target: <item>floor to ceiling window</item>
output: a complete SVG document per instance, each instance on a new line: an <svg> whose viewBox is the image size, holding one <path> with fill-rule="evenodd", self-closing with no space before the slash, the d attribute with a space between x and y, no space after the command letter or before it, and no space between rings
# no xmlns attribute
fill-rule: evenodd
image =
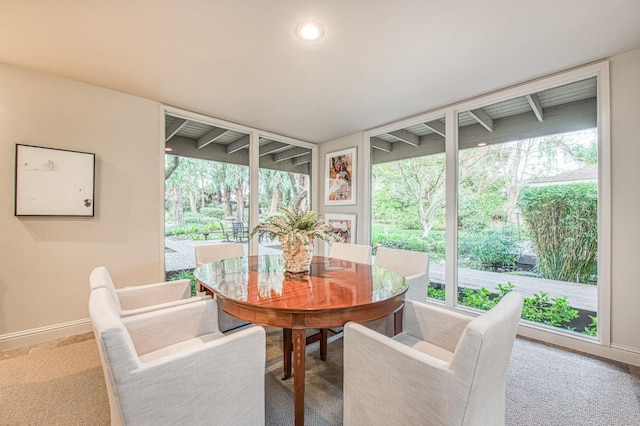
<svg viewBox="0 0 640 426"><path fill-rule="evenodd" d="M310 208L310 190L311 152L309 148L297 146L288 143L261 138L259 153L259 218L262 220L274 214L279 214L282 207L293 207ZM278 240L271 240L265 235L259 240L259 254L266 254L276 252L281 252L281 246Z"/></svg>
<svg viewBox="0 0 640 426"><path fill-rule="evenodd" d="M371 233L374 250L381 246L429 253L431 269L436 269L442 273L430 274L429 297L439 298L444 296L445 282L444 268L445 256L445 161L445 118L431 118L401 129L388 130L372 137L371 201L372 223Z"/></svg>
<svg viewBox="0 0 640 426"><path fill-rule="evenodd" d="M525 296L523 320L595 337L597 329L598 187L598 135L596 126L597 82L595 77L498 102L458 114L458 281L457 303L471 308L490 309L509 291L518 291Z"/></svg>
<svg viewBox="0 0 640 426"><path fill-rule="evenodd" d="M526 296L522 321L542 333L548 332L606 343L608 316L606 302L609 293L610 245L608 230L610 198L607 118L601 114L608 112L607 64L599 64L500 92L420 116L365 133L371 147L371 241L373 245L428 251L431 259L429 270L429 298L452 307L467 310L490 310L508 291L517 291ZM448 118L433 119L439 113Z"/></svg>
<svg viewBox="0 0 640 426"><path fill-rule="evenodd" d="M256 224L264 217L278 212L279 207L293 204L310 208L312 145L266 133L258 135L258 131L205 117L191 118L189 114L165 113L165 166L164 183L165 201L164 206L165 228L165 272L169 277L182 276L189 277L195 265L194 246L205 244L241 243L246 254L252 251L248 237L252 216L252 199L258 206L257 215L253 220ZM278 250L278 242L262 240L258 246L258 253ZM257 145L255 181L251 181L252 135Z"/></svg>

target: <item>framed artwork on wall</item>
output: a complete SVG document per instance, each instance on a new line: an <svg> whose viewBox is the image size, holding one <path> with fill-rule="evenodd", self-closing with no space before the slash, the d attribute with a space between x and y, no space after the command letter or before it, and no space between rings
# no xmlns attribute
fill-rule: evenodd
<svg viewBox="0 0 640 426"><path fill-rule="evenodd" d="M357 147L347 149L326 154L325 177L325 205L349 205L356 204L356 174L357 170L356 157Z"/></svg>
<svg viewBox="0 0 640 426"><path fill-rule="evenodd" d="M95 166L95 154L52 148L16 144L15 187L15 216L94 216Z"/></svg>
<svg viewBox="0 0 640 426"><path fill-rule="evenodd" d="M326 213L324 217L332 231L334 241L345 243L356 243L356 214L342 214ZM325 243L325 255L328 255L330 245Z"/></svg>

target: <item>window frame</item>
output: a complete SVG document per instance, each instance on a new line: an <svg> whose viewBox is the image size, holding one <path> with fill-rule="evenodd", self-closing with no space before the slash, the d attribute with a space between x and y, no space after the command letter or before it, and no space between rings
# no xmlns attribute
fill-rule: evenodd
<svg viewBox="0 0 640 426"><path fill-rule="evenodd" d="M596 339L590 338L528 322L521 322L519 329L520 335L578 350L587 350L592 345L610 346L611 340L611 178L609 60L596 63L548 76L496 91L491 93L392 123L363 132L364 162L369 174L364 183L365 194L371 194L371 138L381 133L385 133L419 123L445 117L446 193L446 207L445 218L446 222L445 295L445 307L478 315L455 305L458 289L457 269L458 261L457 251L458 193L458 115L463 112L483 107L518 97L593 77L597 78L598 184L598 330ZM371 197L364 197L363 210L370 213L363 218L364 241L371 241Z"/></svg>

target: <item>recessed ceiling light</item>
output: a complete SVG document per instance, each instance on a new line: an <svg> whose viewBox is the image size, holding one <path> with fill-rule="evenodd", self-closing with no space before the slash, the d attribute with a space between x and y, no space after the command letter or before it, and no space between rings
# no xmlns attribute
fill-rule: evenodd
<svg viewBox="0 0 640 426"><path fill-rule="evenodd" d="M480 147L486 146L489 144L486 142L480 142L482 143L478 143L477 146Z"/></svg>
<svg viewBox="0 0 640 426"><path fill-rule="evenodd" d="M171 152L173 149L169 147L166 147L165 150L167 152Z"/></svg>
<svg viewBox="0 0 640 426"><path fill-rule="evenodd" d="M324 29L320 24L313 22L301 22L296 28L296 33L297 37L304 41L316 41L323 37L324 33Z"/></svg>

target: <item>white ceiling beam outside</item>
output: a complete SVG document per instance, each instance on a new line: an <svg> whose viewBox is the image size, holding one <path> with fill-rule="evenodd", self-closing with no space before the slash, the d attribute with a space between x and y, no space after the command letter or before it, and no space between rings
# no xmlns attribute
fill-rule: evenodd
<svg viewBox="0 0 640 426"><path fill-rule="evenodd" d="M445 124L439 121L433 121L429 122L423 124L435 133L443 137L447 136L446 135L445 130Z"/></svg>
<svg viewBox="0 0 640 426"><path fill-rule="evenodd" d="M198 139L197 144L197 149L201 149L213 142L220 137L225 134L229 130L221 128L213 128L213 129Z"/></svg>
<svg viewBox="0 0 640 426"><path fill-rule="evenodd" d="M406 130L402 129L387 133L394 138L400 141L416 147L420 145L420 140L418 136Z"/></svg>
<svg viewBox="0 0 640 426"><path fill-rule="evenodd" d="M292 161L293 166L297 166L302 164L306 164L311 162L311 156L310 154L306 154L301 156L293 158Z"/></svg>
<svg viewBox="0 0 640 426"><path fill-rule="evenodd" d="M231 154L238 151L249 147L250 139L249 135L246 135L236 141L233 142L226 146L226 150L227 154Z"/></svg>
<svg viewBox="0 0 640 426"><path fill-rule="evenodd" d="M543 122L543 109L540 103L536 94L529 94L531 95L526 95L526 98L530 105L535 115L539 122Z"/></svg>
<svg viewBox="0 0 640 426"><path fill-rule="evenodd" d="M288 144L279 142L272 142L267 144L260 147L259 150L259 155L262 156L267 155L273 153L278 150L287 146L288 146Z"/></svg>
<svg viewBox="0 0 640 426"><path fill-rule="evenodd" d="M181 128L185 126L187 124L188 120L180 118L175 118L175 119L167 129L165 133L165 142L169 140L179 132Z"/></svg>
<svg viewBox="0 0 640 426"><path fill-rule="evenodd" d="M294 148L279 153L273 154L273 162L277 162L286 160L301 156L309 153L309 150L305 148Z"/></svg>
<svg viewBox="0 0 640 426"><path fill-rule="evenodd" d="M483 109L479 109L469 111L469 114L481 125L490 132L493 132L493 120Z"/></svg>
<svg viewBox="0 0 640 426"><path fill-rule="evenodd" d="M389 142L383 140L376 137L371 137L370 139L372 148L386 152L391 152L393 148L393 144Z"/></svg>

